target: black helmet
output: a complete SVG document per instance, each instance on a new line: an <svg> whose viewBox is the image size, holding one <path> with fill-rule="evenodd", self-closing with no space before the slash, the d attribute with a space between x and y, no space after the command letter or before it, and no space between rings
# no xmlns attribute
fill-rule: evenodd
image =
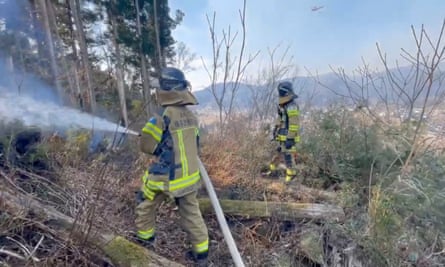
<svg viewBox="0 0 445 267"><path fill-rule="evenodd" d="M177 91L182 91L187 89L189 85L189 83L186 79L184 73L180 70L176 68L170 67L166 67L161 70L161 76L159 80L160 89L166 91L176 90Z"/></svg>
<svg viewBox="0 0 445 267"><path fill-rule="evenodd" d="M291 95L295 95L294 91L293 90L293 86L291 82L287 81L282 81L284 82L280 82L277 87L279 95L279 97L285 97Z"/></svg>

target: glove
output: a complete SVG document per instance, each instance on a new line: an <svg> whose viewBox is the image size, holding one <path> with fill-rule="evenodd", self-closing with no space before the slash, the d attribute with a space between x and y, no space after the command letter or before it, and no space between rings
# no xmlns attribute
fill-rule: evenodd
<svg viewBox="0 0 445 267"><path fill-rule="evenodd" d="M136 201L137 205L138 205L144 201L145 199L144 194L141 190L137 190L139 191L135 192L136 196Z"/></svg>
<svg viewBox="0 0 445 267"><path fill-rule="evenodd" d="M277 111L279 116L281 117L283 114L281 109L279 105L277 105Z"/></svg>
<svg viewBox="0 0 445 267"><path fill-rule="evenodd" d="M291 147L295 145L295 140L293 139L288 139L290 138L286 139L285 144L285 148L288 149L293 148Z"/></svg>
<svg viewBox="0 0 445 267"><path fill-rule="evenodd" d="M275 125L272 131L272 139L269 141L275 141L277 137L278 127L276 126Z"/></svg>

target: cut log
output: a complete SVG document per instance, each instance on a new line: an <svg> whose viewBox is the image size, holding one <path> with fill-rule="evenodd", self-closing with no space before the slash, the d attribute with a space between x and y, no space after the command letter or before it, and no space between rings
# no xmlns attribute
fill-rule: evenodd
<svg viewBox="0 0 445 267"><path fill-rule="evenodd" d="M254 201L248 201L223 199L219 201L225 214L241 216L251 218L262 218L271 217L283 220L292 220L305 218L312 219L318 219L337 222L343 221L345 216L344 212L342 208L334 205L330 205L310 203L294 203L276 202ZM209 199L205 198L199 199L201 212L205 214L214 212L212 207Z"/></svg>
<svg viewBox="0 0 445 267"><path fill-rule="evenodd" d="M94 227L88 231L88 226L79 225L74 219L58 211L52 207L45 206L38 201L29 196L20 193L8 187L4 181L0 181L0 209L4 209L9 213L19 216L23 216L32 212L33 216L46 221L46 226L56 233L58 237L64 240L68 240L73 237L73 234L79 238L84 238L88 235L86 242L91 245L99 248L107 255L116 266L131 267L163 266L176 267L184 266L169 260L139 245L129 241L123 237L95 228ZM74 227L75 231L71 231ZM2 177L4 174L0 173Z"/></svg>

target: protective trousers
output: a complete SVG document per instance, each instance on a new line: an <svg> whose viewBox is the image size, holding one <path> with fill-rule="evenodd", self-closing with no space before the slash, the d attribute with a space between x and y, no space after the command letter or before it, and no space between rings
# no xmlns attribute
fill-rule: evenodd
<svg viewBox="0 0 445 267"><path fill-rule="evenodd" d="M208 231L199 208L199 204L197 198L197 192L195 191L182 197L175 198L178 206L178 210L180 215L180 225L188 235L190 241L193 247L193 251L198 254L205 253L208 251L209 242L208 239ZM138 230L137 234L139 238L147 240L154 236L155 232L155 221L158 208L163 201L168 195L159 191L155 196L153 200L146 199L136 207L136 218L135 223Z"/></svg>
<svg viewBox="0 0 445 267"><path fill-rule="evenodd" d="M291 147L290 149L286 149L284 143L280 145L280 149L275 151L271 161L269 167L270 172L274 172L277 171L280 162L283 156L285 163L286 167L286 171L285 182L289 182L295 178L297 174L296 161L297 154L296 147L296 146Z"/></svg>

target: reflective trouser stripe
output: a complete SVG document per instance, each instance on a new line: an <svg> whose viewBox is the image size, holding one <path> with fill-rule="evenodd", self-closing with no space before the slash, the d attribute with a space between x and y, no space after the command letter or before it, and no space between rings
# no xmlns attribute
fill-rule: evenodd
<svg viewBox="0 0 445 267"><path fill-rule="evenodd" d="M292 175L296 175L296 170L291 169L287 169L286 172L286 174L292 176Z"/></svg>
<svg viewBox="0 0 445 267"><path fill-rule="evenodd" d="M295 146L290 147L292 148L287 149L288 152L296 152L297 150Z"/></svg>
<svg viewBox="0 0 445 267"><path fill-rule="evenodd" d="M287 137L286 135L278 135L277 137L277 141L286 141Z"/></svg>
<svg viewBox="0 0 445 267"><path fill-rule="evenodd" d="M139 230L137 233L137 235L139 238L147 240L148 239L154 236L154 228L151 228L151 229L143 231L144 230Z"/></svg>
<svg viewBox="0 0 445 267"><path fill-rule="evenodd" d="M287 140L287 136L283 135L277 135L279 136L275 139L278 141L282 141L283 142ZM294 136L296 137L294 139L296 143L300 142L300 136Z"/></svg>
<svg viewBox="0 0 445 267"><path fill-rule="evenodd" d="M287 113L289 117L299 116L297 115L299 115L299 111L297 110L288 110Z"/></svg>
<svg viewBox="0 0 445 267"><path fill-rule="evenodd" d="M208 251L209 243L208 239L203 242L195 245L194 248L195 252L198 253L202 253Z"/></svg>
<svg viewBox="0 0 445 267"><path fill-rule="evenodd" d="M298 125L289 125L289 131L293 131L294 132L298 131L299 128Z"/></svg>

